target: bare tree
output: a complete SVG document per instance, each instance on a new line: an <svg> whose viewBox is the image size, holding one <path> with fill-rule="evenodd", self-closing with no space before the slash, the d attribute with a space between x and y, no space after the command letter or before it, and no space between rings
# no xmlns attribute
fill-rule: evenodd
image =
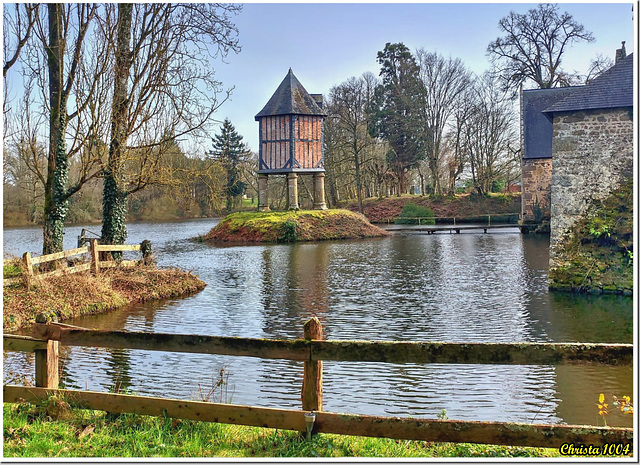
<svg viewBox="0 0 640 465"><path fill-rule="evenodd" d="M98 175L100 171L93 164L79 171L79 178L69 186L69 159L85 149L85 142L90 130L85 131L79 117L88 107L92 99L92 91L101 80L104 69L87 69L83 60L88 42L92 40L93 32L92 28L99 8L96 4L47 4L45 17L37 16L34 30L42 48L33 48L26 64L31 79L35 79L42 91L49 122L49 144L46 176L44 190L43 225L43 250L45 254L61 251L63 247L64 222L68 211L68 201L84 184ZM106 45L95 42L99 46L91 52L102 54ZM78 85L83 78L88 80L86 86ZM75 128L72 134L68 132L70 124Z"/></svg>
<svg viewBox="0 0 640 465"><path fill-rule="evenodd" d="M433 187L436 194L442 193L440 170L441 166L441 151L444 132L457 106L457 101L471 82L471 74L465 67L460 59L445 58L434 52L428 52L423 49L418 49L416 55L420 71L420 77L426 90L425 120L429 129L428 133L431 137L426 158L433 182Z"/></svg>
<svg viewBox="0 0 640 465"><path fill-rule="evenodd" d="M589 32L567 12L560 14L557 5L549 4L540 4L534 9L529 10L527 14L518 14L512 11L499 21L499 29L506 34L490 43L487 48L487 52L499 75L504 89L515 90L523 83L531 81L539 88L550 88L559 86L570 85L577 76L563 71L561 67L563 57L567 47L576 42L585 41L590 42L594 40L593 35Z"/></svg>
<svg viewBox="0 0 640 465"><path fill-rule="evenodd" d="M368 111L373 100L375 88L378 84L377 79L370 73L366 73L358 78L353 77L330 90L327 108L328 117L336 127L336 134L340 134L334 141L337 147L350 155L356 184L356 193L360 214L363 210L363 167L367 160L367 151L375 144L375 140L371 137L368 131L371 121Z"/></svg>
<svg viewBox="0 0 640 465"><path fill-rule="evenodd" d="M9 132L9 96L7 76L8 71L15 65L18 60L23 49L33 35L33 30L38 14L39 4L15 4L13 11L8 5L3 8L3 55L4 59L3 68L4 89L3 98L3 121L4 137L6 141Z"/></svg>
<svg viewBox="0 0 640 465"><path fill-rule="evenodd" d="M229 4L119 4L116 12L114 7L108 8L103 28L112 33L110 43L116 44L109 158L105 171L105 189L103 199L103 242L121 244L127 237L125 221L126 197L149 186L163 181L157 168L164 152L172 148L176 141L187 134L205 136L212 123L214 113L230 94L220 101L221 83L215 79L214 71L209 60L238 50L237 31L229 16L238 12L241 6Z"/></svg>
<svg viewBox="0 0 640 465"><path fill-rule="evenodd" d="M467 152L474 186L478 194L484 195L490 192L493 182L504 177L509 166L514 160L512 147L517 143L516 131L513 124L515 120L513 106L507 95L500 90L490 73L486 73L476 81L474 100L468 102L471 106L471 112L464 127L464 148Z"/></svg>
<svg viewBox="0 0 640 465"><path fill-rule="evenodd" d="M599 53L595 58L591 60L590 66L584 79L585 84L587 84L592 80L597 77L604 72L611 68L614 64L613 60L609 57L605 56Z"/></svg>
<svg viewBox="0 0 640 465"><path fill-rule="evenodd" d="M449 173L449 182L448 189L450 194L455 193L455 187L456 183L468 165L469 161L468 143L471 139L473 135L471 131L471 122L476 110L476 78L473 78L458 99L452 117L452 123L449 131L447 134L447 140L450 151L450 155L447 161L447 165Z"/></svg>
<svg viewBox="0 0 640 465"><path fill-rule="evenodd" d="M17 62L22 50L31 36L38 14L40 4L31 4L26 3L14 5L13 13L10 13L10 9L7 5L3 10L3 53L4 57L3 70L3 77L6 77L8 70Z"/></svg>

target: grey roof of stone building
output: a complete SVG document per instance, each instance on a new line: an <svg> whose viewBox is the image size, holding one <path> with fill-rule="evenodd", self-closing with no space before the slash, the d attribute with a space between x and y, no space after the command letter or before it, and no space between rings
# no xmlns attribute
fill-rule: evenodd
<svg viewBox="0 0 640 465"><path fill-rule="evenodd" d="M633 107L633 52L612 67L594 79L587 85L578 87L562 100L552 105L542 112L547 113L599 109Z"/></svg>
<svg viewBox="0 0 640 465"><path fill-rule="evenodd" d="M557 88L524 90L522 94L522 113L523 135L524 150L523 155L523 159L546 158L552 158L552 146L553 128L552 115L543 113L544 110L565 98L571 93L577 89L577 87L555 87Z"/></svg>
<svg viewBox="0 0 640 465"><path fill-rule="evenodd" d="M326 116L314 99L304 88L295 76L290 68L287 74L263 109L255 116L256 121L265 116L285 115L292 114Z"/></svg>

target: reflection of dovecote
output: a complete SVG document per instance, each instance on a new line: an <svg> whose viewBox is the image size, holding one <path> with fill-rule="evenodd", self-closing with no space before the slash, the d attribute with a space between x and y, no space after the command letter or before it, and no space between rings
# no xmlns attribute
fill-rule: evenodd
<svg viewBox="0 0 640 465"><path fill-rule="evenodd" d="M290 69L288 73L266 105L255 117L259 124L259 164L258 168L259 182L259 211L269 210L267 184L269 175L287 174L288 202L289 209L298 209L297 174L313 174L313 209L325 209L324 194L323 125L323 120L326 115L322 109L322 94L308 94Z"/></svg>
<svg viewBox="0 0 640 465"><path fill-rule="evenodd" d="M550 267L561 262L560 247L571 227L585 212L590 202L605 198L620 185L622 179L633 176L633 54L626 56L623 48L618 51L616 64L584 86L572 88L567 96L541 111L552 123L552 149L553 165L551 185L551 232Z"/></svg>

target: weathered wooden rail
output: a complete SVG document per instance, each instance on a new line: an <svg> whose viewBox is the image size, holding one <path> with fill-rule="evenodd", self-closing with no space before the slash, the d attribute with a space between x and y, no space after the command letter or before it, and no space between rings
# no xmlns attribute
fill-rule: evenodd
<svg viewBox="0 0 640 465"><path fill-rule="evenodd" d="M435 220L436 224L445 224L452 223L454 226L460 223L481 221L479 219L484 219L490 226L492 217L493 217L494 222L502 223L507 222L512 224L516 224L520 217L520 213L492 213L494 214L489 214L465 216L442 216L402 217L404 219L417 220L419 226L424 221L427 226L430 222ZM401 218L397 215L379 221L379 223L384 223L391 224ZM512 223L512 219L517 221Z"/></svg>
<svg viewBox="0 0 640 465"><path fill-rule="evenodd" d="M427 233L428 234L434 234L438 232L447 232L451 233L454 232L458 234L462 231L467 230L478 230L483 229L485 234L489 230L494 229L515 228L519 229L521 233L526 234L530 231L532 225L526 224L497 224L492 225L472 225L444 227L443 226L437 227L394 228L387 229L391 232L399 232L415 234Z"/></svg>
<svg viewBox="0 0 640 465"><path fill-rule="evenodd" d="M559 364L588 363L612 365L629 365L633 363L633 344L531 343L455 343L322 340L322 326L314 317L304 325L304 339L285 340L93 330L61 324L37 325L34 337L4 335L4 350L36 351L36 387L3 386L4 402L16 402L22 399L32 402L40 402L53 392L58 392L78 406L117 413L132 413L301 431L415 440L496 444L555 448L567 443L600 445L614 443L630 444L633 440L633 429L577 425L553 425L495 422L439 420L332 413L322 411L322 360L403 363ZM303 361L302 410L282 409L177 400L149 397L58 389L58 344L78 346L215 354Z"/></svg>
<svg viewBox="0 0 640 465"><path fill-rule="evenodd" d="M51 254L33 257L28 251L24 253L22 259L24 267L24 278L20 278L3 279L3 286L19 283L24 279L28 287L34 278L58 276L68 274L72 274L87 271L91 271L95 274L99 273L99 269L114 267L130 267L135 266L142 262L149 261L150 245L143 249L142 244L130 245L100 245L96 239L89 240L90 245ZM90 261L72 266L64 266L52 271L38 272L36 265L53 262L73 257L79 256L86 254L90 254ZM117 261L109 259L112 252L123 252L126 251L142 251L143 253L141 260L121 260ZM101 252L109 255L101 260Z"/></svg>

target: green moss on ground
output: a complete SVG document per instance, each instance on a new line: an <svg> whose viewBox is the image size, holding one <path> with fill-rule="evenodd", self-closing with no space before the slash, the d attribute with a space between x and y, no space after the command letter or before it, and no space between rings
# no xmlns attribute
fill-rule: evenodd
<svg viewBox="0 0 640 465"><path fill-rule="evenodd" d="M226 217L214 228L201 239L209 241L242 242L291 242L373 237L387 236L389 233L371 224L360 214L346 210L301 210L297 211L269 212L240 212L231 214Z"/></svg>
<svg viewBox="0 0 640 465"><path fill-rule="evenodd" d="M592 203L586 213L574 225L560 247L559 256L563 258L549 271L549 289L565 291L632 295L633 285L633 179L628 179L606 199Z"/></svg>

